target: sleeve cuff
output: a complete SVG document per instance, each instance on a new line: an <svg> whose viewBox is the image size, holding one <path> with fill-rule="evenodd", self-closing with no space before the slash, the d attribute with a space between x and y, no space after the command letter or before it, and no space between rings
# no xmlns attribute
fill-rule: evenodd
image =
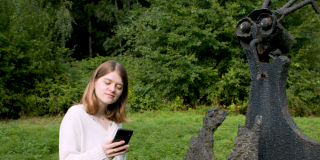
<svg viewBox="0 0 320 160"><path fill-rule="evenodd" d="M92 152L92 159L97 160L106 159L107 157L103 151L101 145L100 145L96 147L91 150Z"/></svg>

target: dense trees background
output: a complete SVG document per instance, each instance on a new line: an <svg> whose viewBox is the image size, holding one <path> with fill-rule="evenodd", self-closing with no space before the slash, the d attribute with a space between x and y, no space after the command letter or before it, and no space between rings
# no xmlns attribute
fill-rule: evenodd
<svg viewBox="0 0 320 160"><path fill-rule="evenodd" d="M116 60L123 64L128 70L130 79L130 96L128 106L132 111L139 111L160 109L177 110L207 106L217 105L232 112L245 114L249 91L250 75L244 51L233 34L237 21L244 17L253 10L261 7L263 1L213 0L166 0L76 0L72 1L62 0L1 0L0 5L0 114L2 118L17 118L24 115L31 115L62 114L69 108L73 101L79 102L82 93L94 69L101 63L107 60ZM320 72L319 68L320 15L315 13L311 6L307 6L286 16L281 23L295 37L295 46L287 55L292 61L287 83L287 94L289 107L293 115L298 116L320 115ZM273 9L282 7L287 0L272 0Z"/></svg>

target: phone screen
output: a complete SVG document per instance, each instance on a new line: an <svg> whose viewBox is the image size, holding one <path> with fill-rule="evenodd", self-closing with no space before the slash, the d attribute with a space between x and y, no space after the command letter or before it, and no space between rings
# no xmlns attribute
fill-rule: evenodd
<svg viewBox="0 0 320 160"><path fill-rule="evenodd" d="M119 128L113 140L113 142L118 142L124 140L125 142L125 144L118 146L118 147L128 144L130 140L133 133L133 130L127 129L125 129ZM122 150L118 152L124 151L125 150Z"/></svg>

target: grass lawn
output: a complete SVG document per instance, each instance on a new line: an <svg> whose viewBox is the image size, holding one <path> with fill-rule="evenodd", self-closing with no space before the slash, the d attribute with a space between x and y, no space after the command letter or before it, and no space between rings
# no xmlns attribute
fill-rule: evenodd
<svg viewBox="0 0 320 160"><path fill-rule="evenodd" d="M202 125L202 119L206 112L198 113L186 111L184 112L170 112L161 111L155 112L134 113L128 114L128 117L134 121L130 123L123 124L123 128L134 129L134 134L130 142L130 147L127 155L128 159L151 160L162 159L160 160L173 159L183 159L189 146L189 141L192 136L198 136L198 132ZM23 118L18 120L0 121L0 159L11 159L9 160L22 159L58 159L58 149L59 127L62 117L38 117L34 118ZM226 157L232 150L234 140L237 134L238 125L244 125L245 116L241 115L237 116L227 116L227 118L214 134L215 141L214 146L214 151L217 158L226 159ZM308 136L316 141L320 141L320 118L315 117L301 118L298 117L294 119L300 129Z"/></svg>

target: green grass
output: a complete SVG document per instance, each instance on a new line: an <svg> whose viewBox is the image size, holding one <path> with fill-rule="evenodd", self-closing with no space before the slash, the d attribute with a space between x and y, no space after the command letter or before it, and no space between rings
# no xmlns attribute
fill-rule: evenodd
<svg viewBox="0 0 320 160"><path fill-rule="evenodd" d="M135 159L144 160L171 159L183 159L189 147L190 138L193 136L197 137L199 129L202 127L202 122L205 112L197 113L193 111L177 112L169 112L161 111L157 112L131 113L127 116L134 121L130 123L123 124L123 128L134 129L134 134L130 142L130 147L127 156L129 160ZM58 147L59 127L62 117L48 117L44 118L23 118L18 120L0 121L0 159L11 159L9 160L22 159L58 159ZM238 125L244 125L245 116L227 116L227 118L214 134L215 141L214 146L214 151L217 158L226 159L226 157L232 150L234 140L237 134ZM300 129L308 136L316 141L320 141L320 118L313 117L303 118L298 117L294 119Z"/></svg>
<svg viewBox="0 0 320 160"><path fill-rule="evenodd" d="M192 136L198 137L198 130L202 127L202 119L206 113L198 114L191 112L160 112L158 113L146 112L141 114L133 114L129 117L135 120L133 122L123 125L123 128L129 128L134 130L134 135L130 143L130 149L128 155L128 159L148 159L152 160L157 159L182 159L186 154L189 147L189 142ZM232 117L228 116L221 126L218 129L215 133L214 151L217 158L225 158L231 151L233 146L233 142L237 134L237 129L239 124L244 125L245 116L234 116Z"/></svg>
<svg viewBox="0 0 320 160"><path fill-rule="evenodd" d="M0 155L1 159L11 159L9 160L22 159L30 160L37 159L47 159L58 160L58 145L59 131L59 127L61 120L58 116L53 118L25 118L17 120L11 120L7 122L0 122L0 145L1 143L0 151Z"/></svg>

